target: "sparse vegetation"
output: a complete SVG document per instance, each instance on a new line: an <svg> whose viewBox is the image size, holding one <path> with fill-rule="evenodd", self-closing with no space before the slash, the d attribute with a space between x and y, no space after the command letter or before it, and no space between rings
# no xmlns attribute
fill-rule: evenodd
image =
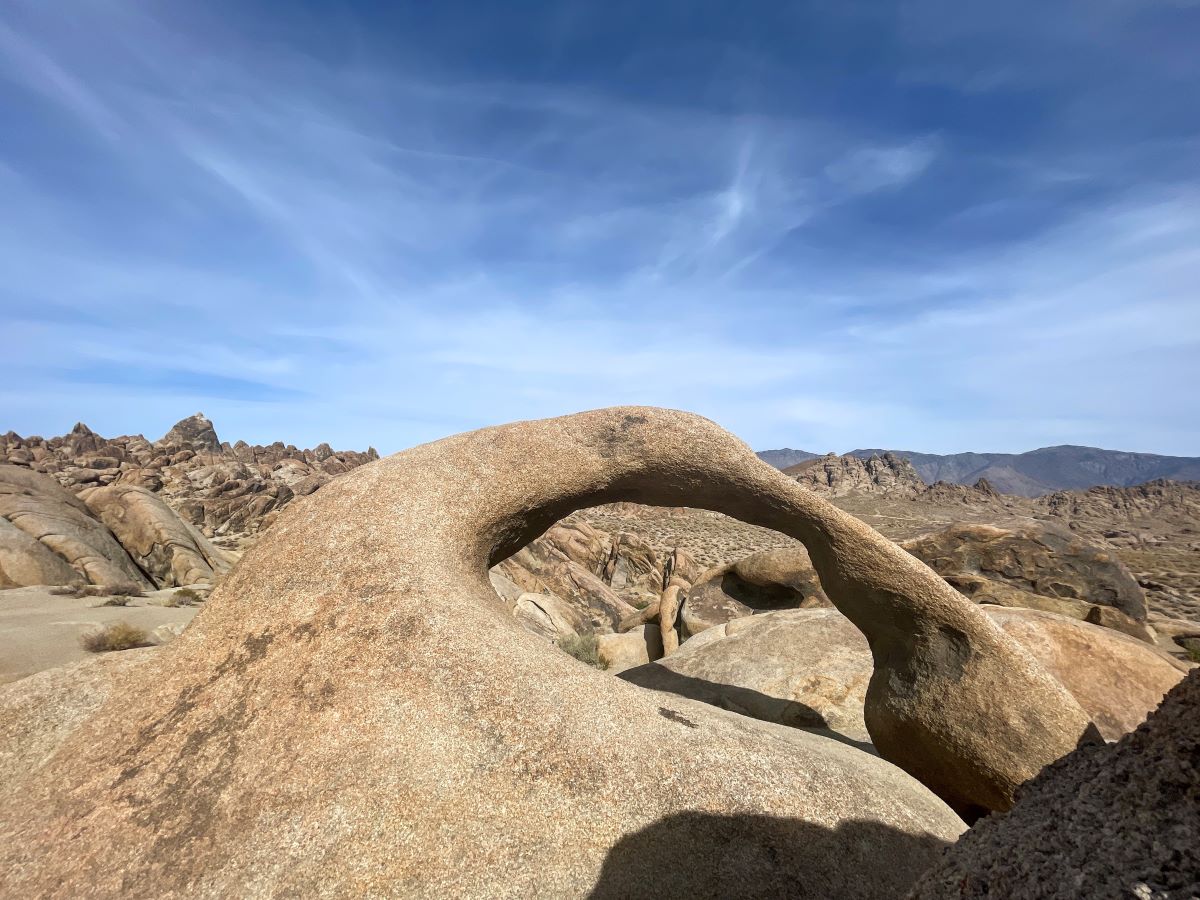
<svg viewBox="0 0 1200 900"><path fill-rule="evenodd" d="M185 587L177 590L167 600L163 605L169 607L182 607L189 606L203 602L205 598L202 594L190 588Z"/></svg>
<svg viewBox="0 0 1200 900"><path fill-rule="evenodd" d="M650 605L648 600L643 600L639 599L632 602L635 609L642 610L646 608Z"/></svg>
<svg viewBox="0 0 1200 900"><path fill-rule="evenodd" d="M1185 647L1186 653L1190 661L1200 664L1200 648L1190 647Z"/></svg>
<svg viewBox="0 0 1200 900"><path fill-rule="evenodd" d="M149 636L145 630L126 622L118 622L85 632L80 638L80 643L84 650L93 653L97 653L124 650L147 645Z"/></svg>
<svg viewBox="0 0 1200 900"><path fill-rule="evenodd" d="M111 597L105 600L100 606L109 607L127 607L133 598L127 595L120 595Z"/></svg>
<svg viewBox="0 0 1200 900"><path fill-rule="evenodd" d="M76 598L109 596L131 598L144 596L143 588L132 582L124 582L107 585L94 585L79 583L52 588L50 594L58 596L71 596ZM107 603L103 605L124 605L126 604Z"/></svg>
<svg viewBox="0 0 1200 900"><path fill-rule="evenodd" d="M598 641L596 635L590 633L581 635L570 635L559 640L558 645L562 650L577 659L589 665L602 670L607 668L606 664L600 659L598 651Z"/></svg>

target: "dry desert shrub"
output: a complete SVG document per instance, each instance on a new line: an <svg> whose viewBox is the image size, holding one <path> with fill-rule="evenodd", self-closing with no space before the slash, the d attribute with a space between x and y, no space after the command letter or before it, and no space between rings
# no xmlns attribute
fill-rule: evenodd
<svg viewBox="0 0 1200 900"><path fill-rule="evenodd" d="M147 645L147 631L125 622L118 622L110 625L91 630L80 636L80 643L83 649L92 653L97 653L124 650Z"/></svg>
<svg viewBox="0 0 1200 900"><path fill-rule="evenodd" d="M570 635L560 639L558 645L562 650L582 662L599 669L608 668L600 659L598 651L598 640L594 634L584 634L582 635Z"/></svg>
<svg viewBox="0 0 1200 900"><path fill-rule="evenodd" d="M118 596L114 596L107 599L99 605L105 607L127 607L133 598L127 595L120 595Z"/></svg>
<svg viewBox="0 0 1200 900"><path fill-rule="evenodd" d="M177 590L162 604L167 607L178 607L189 606L203 602L205 598L202 594L190 588L185 587Z"/></svg>

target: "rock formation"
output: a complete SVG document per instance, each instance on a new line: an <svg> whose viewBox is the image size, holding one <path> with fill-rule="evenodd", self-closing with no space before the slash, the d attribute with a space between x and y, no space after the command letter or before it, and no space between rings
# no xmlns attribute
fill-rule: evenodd
<svg viewBox="0 0 1200 900"><path fill-rule="evenodd" d="M1056 762L1019 792L1016 804L1008 814L988 817L973 827L919 883L910 900L946 900L950 898L992 898L1008 900L1040 900L1044 898L1123 897L1170 900L1200 897L1200 673L1197 669L1178 685L1141 727L1114 745L1085 747Z"/></svg>
<svg viewBox="0 0 1200 900"><path fill-rule="evenodd" d="M55 753L16 785L20 800L0 803L0 895L31 896L85 886L92 896L389 893L436 895L631 894L672 855L671 833L709 845L756 848L750 857L702 853L687 874L714 884L732 879L754 891L789 885L811 896L893 896L930 862L938 842L958 834L957 819L930 793L893 766L836 742L623 684L565 656L516 624L496 596L487 572L576 508L617 500L702 505L787 533L805 542L827 595L867 634L877 666L867 693L866 722L877 747L965 811L1007 807L1016 786L1076 745L1090 723L1071 696L979 610L912 556L755 458L749 449L708 421L676 411L624 408L488 429L427 444L350 473L286 512L221 584L190 628L130 677ZM653 859L635 858L639 840Z"/></svg>
<svg viewBox="0 0 1200 900"><path fill-rule="evenodd" d="M298 496L308 495L341 473L379 457L375 452L334 451L325 443L312 450L301 450L278 442L267 447L220 442L212 422L199 413L175 424L163 437L152 443L141 435L104 438L79 422L70 434L55 438L23 437L10 432L0 437L0 461L51 475L70 491L113 484L143 487L157 494L209 538L218 537L233 545L253 535L270 522L271 516Z"/></svg>
<svg viewBox="0 0 1200 900"><path fill-rule="evenodd" d="M838 611L826 609L794 609L748 616L711 628L684 643L677 654L621 673L621 678L642 686L674 693L759 719L795 727L833 732L856 742L870 741L863 717L866 691L873 669L870 649L860 632ZM1133 638L1076 620L1036 610L984 606L989 617L1020 644L1075 697L1106 740L1116 740L1137 726L1187 671L1187 666Z"/></svg>
<svg viewBox="0 0 1200 900"><path fill-rule="evenodd" d="M863 459L853 456L840 456L832 454L800 463L783 470L802 485L825 496L836 497L855 491L869 490L884 494L910 497L918 494L925 489L925 484L907 459L890 453Z"/></svg>
<svg viewBox="0 0 1200 900"><path fill-rule="evenodd" d="M0 588L32 584L62 584L75 579L96 584L133 584L147 589L153 586L106 527L95 519L86 505L64 489L51 477L20 466L0 465L0 520L7 524L0 533ZM62 563L51 562L50 554Z"/></svg>
<svg viewBox="0 0 1200 900"><path fill-rule="evenodd" d="M680 609L681 637L695 636L707 628L764 610L809 607L826 607L832 605L821 587L820 581L805 549L799 546L791 549L770 551L755 554L733 563L708 570L688 589Z"/></svg>
<svg viewBox="0 0 1200 900"><path fill-rule="evenodd" d="M1028 520L1008 528L984 525L958 524L900 545L930 566L963 593L981 601L992 591L993 601L1006 605L1032 605L1019 599L1005 604L1003 586L1056 601L1054 610L1084 618L1093 606L1110 607L1137 622L1145 622L1147 612L1142 592L1131 573L1110 550L1092 543L1054 522ZM994 588L995 582L1003 587L998 593Z"/></svg>
<svg viewBox="0 0 1200 900"><path fill-rule="evenodd" d="M233 561L230 556L214 546L192 526L182 520L165 502L146 488L115 484L86 490L79 494L93 514L108 527L142 570L150 576L158 587L179 586L212 582L229 570Z"/></svg>

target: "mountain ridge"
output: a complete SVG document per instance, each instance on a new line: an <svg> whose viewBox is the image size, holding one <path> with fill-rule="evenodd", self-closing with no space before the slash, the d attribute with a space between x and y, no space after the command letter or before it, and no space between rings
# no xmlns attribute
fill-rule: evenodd
<svg viewBox="0 0 1200 900"><path fill-rule="evenodd" d="M983 478L1002 493L1036 497L1062 490L1083 490L1100 486L1128 487L1159 479L1182 481L1200 480L1200 457L1185 457L1115 450L1067 444L1040 448L1022 453L967 452L952 454L932 454L915 451L866 448L852 450L843 456L867 459L892 455L909 461L926 485L941 481L970 486ZM821 455L789 449L761 451L758 457L778 468L785 469ZM781 464L776 461L795 458L795 462Z"/></svg>

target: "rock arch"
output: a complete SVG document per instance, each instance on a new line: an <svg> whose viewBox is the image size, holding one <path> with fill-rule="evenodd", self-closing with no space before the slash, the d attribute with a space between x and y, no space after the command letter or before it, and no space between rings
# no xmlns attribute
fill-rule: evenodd
<svg viewBox="0 0 1200 900"><path fill-rule="evenodd" d="M823 738L745 720L709 707L644 691L588 669L524 632L497 606L486 571L576 508L617 500L706 507L790 534L806 543L829 597L867 635L875 661L866 719L879 751L965 813L1008 806L1014 787L1075 746L1089 721L1070 695L976 609L909 554L756 459L750 449L707 419L654 408L618 408L476 431L427 444L355 470L292 506L220 586L187 632L113 690L107 703L0 807L0 893L34 896L82 881L98 895L320 893L355 887L388 894L576 894L594 883L608 849L633 831L691 808L799 820L834 830L864 816L898 833L951 839L962 826L936 798L889 764ZM843 896L892 896L902 892L933 852L876 853L848 845L841 860L790 853L780 865L825 872Z"/></svg>

